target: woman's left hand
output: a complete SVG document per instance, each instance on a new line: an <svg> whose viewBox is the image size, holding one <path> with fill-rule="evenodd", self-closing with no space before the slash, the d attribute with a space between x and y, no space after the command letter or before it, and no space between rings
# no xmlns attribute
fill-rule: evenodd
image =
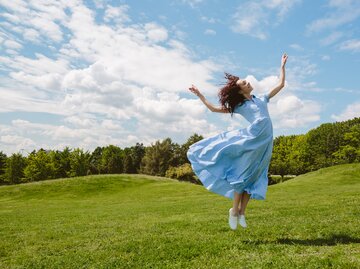
<svg viewBox="0 0 360 269"><path fill-rule="evenodd" d="M287 61L288 57L288 56L285 52L282 56L281 68L282 67L284 67Z"/></svg>

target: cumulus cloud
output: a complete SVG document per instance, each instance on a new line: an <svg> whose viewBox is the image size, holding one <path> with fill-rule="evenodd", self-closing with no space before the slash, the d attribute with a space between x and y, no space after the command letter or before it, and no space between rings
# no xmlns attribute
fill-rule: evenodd
<svg viewBox="0 0 360 269"><path fill-rule="evenodd" d="M37 147L60 149L66 146L93 149L97 146L116 144L123 147L139 142L149 144L158 139L169 137L181 142L195 132L207 136L222 132L220 125L214 123L219 116L233 128L243 127L245 121L239 117L231 121L227 115L210 114L198 98L187 95L187 88L192 84L197 85L209 99L215 100L218 86L214 84L214 74L223 68L220 64L208 59L198 60L194 58L192 52L185 43L173 36L174 31L158 23L150 22L138 24L132 23L127 6L111 6L101 1L95 1L97 9L91 10L79 1L27 2L29 1L1 1L7 16L3 16L8 29L5 36L0 35L2 45L8 40L5 47L12 49L14 54L5 53L0 56L1 68L7 75L0 78L2 97L0 107L0 112L24 111L57 114L60 118L59 122L37 123L36 118L26 121L18 118L7 125L0 126L1 146L8 152L24 149L31 150ZM319 108L317 103L301 99L294 94L285 92L270 101L269 107L276 126L280 128L289 128L302 126L317 120ZM274 1L254 2L262 5L259 10L265 14L259 21L265 22L270 13L276 13L278 23L284 18L286 13L297 1ZM316 72L316 66L306 59L293 70L299 80L297 86L290 77L288 89L293 90L304 86L300 80ZM250 74L246 79L250 80L259 95L265 93L278 82L278 76L268 76L260 80ZM21 55L20 51L28 44L34 45L34 55ZM250 26L249 31L267 34L261 25ZM185 1L190 5L198 4L202 1ZM104 14L103 20L97 20L98 14Z"/></svg>
<svg viewBox="0 0 360 269"><path fill-rule="evenodd" d="M0 112L24 111L57 114L63 117L62 122L45 124L36 123L36 118L32 121L14 120L7 128L8 132L3 134L2 143L13 141L9 138L30 137L22 148L40 147L47 148L60 148L64 146L80 147L91 149L98 145L106 145L110 143L126 146L136 142L152 143L156 140L167 136L181 140L195 132L202 133L213 133L217 130L215 126L207 121L204 107L195 99L188 99L180 96L193 83L213 94L216 87L212 83L213 75L221 66L210 60L193 60L191 52L184 43L173 38L165 27L157 23L131 24L127 6L113 6L97 1L96 7L103 10L103 21L96 21L96 10L91 10L79 1L56 1L48 3L19 1L15 2L2 2L8 31L0 37L0 42L8 48L14 49L15 56L9 54L0 56L3 70L8 76L0 78L2 95ZM27 43L32 43L41 48L32 55L16 55L16 51ZM14 144L7 143L3 149L11 153L16 149ZM13 33L20 34L23 38L19 40L14 38L10 40L7 36L15 37ZM52 52L46 53L49 48ZM191 4L201 3L196 1Z"/></svg>
<svg viewBox="0 0 360 269"><path fill-rule="evenodd" d="M289 11L298 3L301 1L297 0L273 0L269 1L265 0L257 0L255 1L247 1L243 3L238 6L237 11L233 16L234 24L230 27L234 32L242 34L247 34L256 38L263 40L267 38L268 34L267 27L281 23L284 19ZM273 20L273 16L275 16L276 20Z"/></svg>
<svg viewBox="0 0 360 269"><path fill-rule="evenodd" d="M328 2L327 7L329 11L325 14L323 18L316 19L307 26L307 33L314 33L322 31L331 29L335 29L340 26L353 21L357 19L360 15L360 5L359 1L353 0L344 1L336 0L332 0Z"/></svg>
<svg viewBox="0 0 360 269"><path fill-rule="evenodd" d="M355 117L359 117L360 113L360 102L356 102L347 106L343 112L342 112L338 115L332 114L331 118L337 121L343 121L351 119Z"/></svg>
<svg viewBox="0 0 360 269"><path fill-rule="evenodd" d="M127 13L129 8L129 6L125 5L118 6L116 7L109 5L108 5L105 11L105 13L104 18L105 22L109 22L113 21L118 24L121 23L130 21L130 19Z"/></svg>
<svg viewBox="0 0 360 269"><path fill-rule="evenodd" d="M303 127L310 123L316 122L320 120L320 116L321 106L317 102L309 100L303 100L296 96L292 95L287 95L289 96L284 96L278 99L274 105L269 107L271 112L274 118L274 128L290 128Z"/></svg>
<svg viewBox="0 0 360 269"><path fill-rule="evenodd" d="M304 127L311 123L316 122L320 120L321 105L314 101L300 98L294 94L294 91L286 87L270 100L268 104L269 112L273 122L274 128L285 129ZM279 83L279 78L275 76L268 76L258 81L254 76L247 76L246 79L254 86L254 94L259 96L269 92Z"/></svg>
<svg viewBox="0 0 360 269"><path fill-rule="evenodd" d="M295 50L299 51L303 51L304 49L301 45L294 43L295 44L291 44L290 47Z"/></svg>
<svg viewBox="0 0 360 269"><path fill-rule="evenodd" d="M193 9L194 7L204 1L202 0L181 0L182 2L182 3L190 5Z"/></svg>
<svg viewBox="0 0 360 269"><path fill-rule="evenodd" d="M216 35L216 31L211 29L206 29L204 33L206 35Z"/></svg>
<svg viewBox="0 0 360 269"><path fill-rule="evenodd" d="M360 52L360 40L358 39L352 39L354 40L349 40L345 41L341 44L340 45L340 50L347 50L355 52Z"/></svg>

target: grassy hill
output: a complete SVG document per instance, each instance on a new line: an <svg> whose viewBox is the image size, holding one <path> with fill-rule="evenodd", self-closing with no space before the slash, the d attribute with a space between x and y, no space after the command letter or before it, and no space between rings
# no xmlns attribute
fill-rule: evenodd
<svg viewBox="0 0 360 269"><path fill-rule="evenodd" d="M201 186L169 179L139 175L110 175L56 180L0 187L0 268L356 268L360 268L360 164L349 164L322 169L270 187L265 201L250 201L247 211L248 229L229 230L227 222L227 215L232 201L209 192Z"/></svg>

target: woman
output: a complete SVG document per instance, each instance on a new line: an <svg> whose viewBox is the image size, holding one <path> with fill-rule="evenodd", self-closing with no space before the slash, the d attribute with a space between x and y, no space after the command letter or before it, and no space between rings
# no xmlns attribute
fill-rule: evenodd
<svg viewBox="0 0 360 269"><path fill-rule="evenodd" d="M218 92L221 107L216 107L207 101L197 88L193 85L189 90L199 97L202 102L213 112L224 113L239 113L251 124L246 128L226 132L204 139L192 145L187 152L187 156L195 173L207 189L223 196L233 199L233 205L229 212L229 227L235 231L238 223L246 229L245 210L250 198L261 200L265 199L268 183L267 175L273 147L273 129L267 106L269 99L276 95L285 85L285 66L288 56L284 53L281 60L280 82L273 90L259 97L251 94L253 88L249 82L238 77L225 73L227 84Z"/></svg>

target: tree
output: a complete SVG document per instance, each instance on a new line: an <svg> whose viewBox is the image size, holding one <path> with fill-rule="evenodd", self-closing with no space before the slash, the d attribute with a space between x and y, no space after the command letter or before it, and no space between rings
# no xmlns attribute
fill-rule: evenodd
<svg viewBox="0 0 360 269"><path fill-rule="evenodd" d="M75 176L83 176L87 175L90 171L89 169L90 165L90 154L87 150L85 153L82 149L77 148L70 153L70 176L74 177Z"/></svg>
<svg viewBox="0 0 360 269"><path fill-rule="evenodd" d="M190 164L186 163L178 167L171 167L166 171L166 175L165 176L167 177L176 179L180 181L185 181L197 184L201 184L200 180L196 177L192 169Z"/></svg>
<svg viewBox="0 0 360 269"><path fill-rule="evenodd" d="M65 147L63 151L55 150L57 151L51 151L50 153L51 161L53 164L55 170L54 174L54 178L65 178L70 176L71 172L70 173L71 168L70 163L70 157L71 151L69 147Z"/></svg>
<svg viewBox="0 0 360 269"><path fill-rule="evenodd" d="M34 154L30 154L27 160L27 165L25 169L24 168L24 173L25 181L27 182L45 180L54 178L55 174L55 168L54 164L51 159L51 157L45 150L41 149L36 153Z"/></svg>
<svg viewBox="0 0 360 269"><path fill-rule="evenodd" d="M187 157L187 151L188 151L190 146L195 143L203 139L203 136L199 135L195 133L193 135L189 137L185 143L181 146L181 155L180 164L190 163Z"/></svg>
<svg viewBox="0 0 360 269"><path fill-rule="evenodd" d="M102 172L101 161L102 159L103 147L97 147L93 152L91 155L90 162L90 168L91 174L101 174Z"/></svg>
<svg viewBox="0 0 360 269"><path fill-rule="evenodd" d="M123 172L123 151L118 147L113 145L109 145L103 149L101 162L101 166L103 171L108 174L121 173Z"/></svg>
<svg viewBox="0 0 360 269"><path fill-rule="evenodd" d="M0 184L4 183L5 181L5 169L6 165L7 155L1 151L0 152Z"/></svg>
<svg viewBox="0 0 360 269"><path fill-rule="evenodd" d="M11 184L15 184L20 183L23 181L24 177L24 170L26 166L26 158L24 157L19 153L13 153L6 161L5 173L4 178L5 182L7 182Z"/></svg>
<svg viewBox="0 0 360 269"><path fill-rule="evenodd" d="M141 162L145 154L145 148L143 144L141 143L136 143L136 145L132 147L131 148L131 153L133 165L136 172L137 173L139 173L141 164Z"/></svg>
<svg viewBox="0 0 360 269"><path fill-rule="evenodd" d="M126 173L136 173L136 170L133 162L132 149L133 148L125 148L124 151L123 168L123 172Z"/></svg>
<svg viewBox="0 0 360 269"><path fill-rule="evenodd" d="M289 161L289 153L291 149L290 145L292 144L289 142L291 138L284 136L280 136L276 138L275 137L274 143L272 157L270 164L270 168L271 174L274 174L281 175L281 176L283 180L284 175L288 174L290 170Z"/></svg>
<svg viewBox="0 0 360 269"><path fill-rule="evenodd" d="M173 155L173 151L172 142L170 138L166 138L161 142L157 141L153 144L145 149L145 154L142 160L140 170L143 173L151 175L164 176L170 165L172 161Z"/></svg>
<svg viewBox="0 0 360 269"><path fill-rule="evenodd" d="M341 146L339 150L334 153L335 157L348 163L359 162L360 160L360 124L352 126L348 132L344 134L344 138L343 138L346 144L343 146Z"/></svg>

